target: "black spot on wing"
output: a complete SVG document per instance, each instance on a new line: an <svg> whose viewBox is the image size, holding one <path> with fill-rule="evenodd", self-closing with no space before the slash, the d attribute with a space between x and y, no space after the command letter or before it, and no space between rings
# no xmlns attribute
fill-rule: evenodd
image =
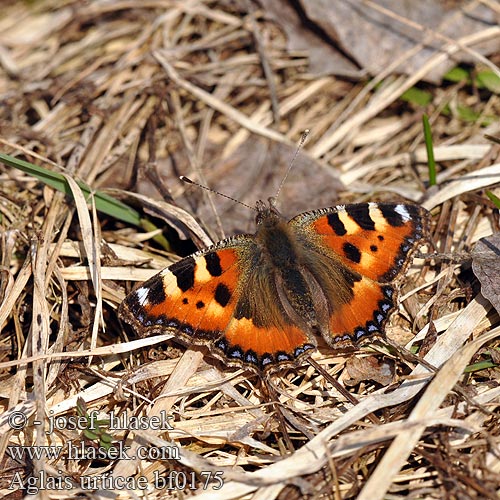
<svg viewBox="0 0 500 500"><path fill-rule="evenodd" d="M333 229L334 233L338 236L344 236L347 232L343 223L340 219L337 212L327 214L327 218L329 226Z"/></svg>
<svg viewBox="0 0 500 500"><path fill-rule="evenodd" d="M218 303L223 307L225 307L229 302L231 298L231 293L229 289L225 284L221 283L219 283L216 288L215 292L214 297L217 303Z"/></svg>
<svg viewBox="0 0 500 500"><path fill-rule="evenodd" d="M343 246L344 255L350 260L355 263L360 263L361 259L361 254L359 249L354 245L348 242L346 242Z"/></svg>
<svg viewBox="0 0 500 500"><path fill-rule="evenodd" d="M371 218L369 212L369 206L367 202L362 204L358 204L350 207L347 205L346 209L347 214L363 229L372 231L375 230L375 223Z"/></svg>
<svg viewBox="0 0 500 500"><path fill-rule="evenodd" d="M204 256L206 264L207 271L209 272L211 276L216 277L222 275L222 270L219 257L217 252L210 252Z"/></svg>
<svg viewBox="0 0 500 500"><path fill-rule="evenodd" d="M169 271L176 277L178 287L184 292L188 290L193 287L194 283L195 271L196 264L194 258L191 256L189 256L176 263L169 267Z"/></svg>

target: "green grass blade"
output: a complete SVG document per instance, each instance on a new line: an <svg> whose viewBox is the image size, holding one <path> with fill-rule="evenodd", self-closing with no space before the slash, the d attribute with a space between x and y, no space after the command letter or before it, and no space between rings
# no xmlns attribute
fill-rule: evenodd
<svg viewBox="0 0 500 500"><path fill-rule="evenodd" d="M432 135L430 126L428 118L425 113L422 118L423 122L424 134L424 138L426 146L427 156L428 160L429 180L429 186L433 186L437 184L436 171L436 165L434 156L433 147Z"/></svg>
<svg viewBox="0 0 500 500"><path fill-rule="evenodd" d="M130 207L118 200L99 191L93 191L89 186L78 180L76 181L88 202L93 197L97 210L124 222L140 226L141 224L141 218L139 213ZM64 176L61 174L16 158L6 154L0 153L0 161L7 165L22 171L40 180L53 188L71 196L71 190L69 185Z"/></svg>
<svg viewBox="0 0 500 500"><path fill-rule="evenodd" d="M491 201L495 204L496 208L500 210L500 198L499 198L492 192L488 190L487 189L486 194Z"/></svg>
<svg viewBox="0 0 500 500"><path fill-rule="evenodd" d="M83 182L76 180L85 197L88 202L93 198L97 210L118 220L144 228L149 231L157 229L151 222L147 221L134 209L122 202L98 190L93 190ZM68 183L64 175L11 156L6 154L0 153L0 161L9 166L22 171L38 179L49 186L72 197L72 192ZM164 248L170 251L170 245L163 235L160 234L152 238L156 241Z"/></svg>

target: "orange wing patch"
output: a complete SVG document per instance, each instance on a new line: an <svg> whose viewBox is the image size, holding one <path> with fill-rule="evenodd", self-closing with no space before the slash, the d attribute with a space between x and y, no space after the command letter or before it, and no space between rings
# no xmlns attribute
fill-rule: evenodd
<svg viewBox="0 0 500 500"><path fill-rule="evenodd" d="M365 276L359 281L354 283L352 300L339 306L330 318L330 333L326 339L331 346L339 347L343 343L349 344L356 343L364 337L382 333L384 325L395 306L395 291L391 286L378 284Z"/></svg>
<svg viewBox="0 0 500 500"><path fill-rule="evenodd" d="M215 342L214 347L220 351L220 356L227 361L233 361L237 364L250 364L263 370L270 367L290 365L310 350L316 348L306 333L296 326L288 325L281 327L276 326L256 327L251 319L243 318L239 319L233 318L221 338Z"/></svg>
<svg viewBox="0 0 500 500"><path fill-rule="evenodd" d="M201 344L219 338L232 317L237 300L236 287L240 277L239 258L236 249L222 249L204 254L188 257L171 266L149 280L126 298L122 307L121 314L128 323L140 325L138 329L142 336L165 330L177 333L186 340Z"/></svg>
<svg viewBox="0 0 500 500"><path fill-rule="evenodd" d="M334 251L343 264L355 271L376 281L383 282L391 282L403 269L405 264L408 260L408 254L415 245L415 242L425 234L426 228L422 222L425 218L423 208L413 205L364 203L323 210L324 215L311 222L311 229L321 237L320 242Z"/></svg>

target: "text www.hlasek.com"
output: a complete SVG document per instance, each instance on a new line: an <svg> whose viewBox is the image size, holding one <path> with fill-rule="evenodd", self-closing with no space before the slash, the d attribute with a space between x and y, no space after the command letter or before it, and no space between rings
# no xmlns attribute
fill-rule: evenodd
<svg viewBox="0 0 500 500"><path fill-rule="evenodd" d="M175 446L166 446L162 447L148 446L141 446L137 448L133 456L129 455L128 451L130 447L119 441L109 446L90 446L82 440L78 445L69 439L65 446L10 446L7 451L11 457L16 460L25 460L23 459L39 460L43 458L52 459L57 459L63 456L64 449L64 457L70 460L128 460L132 459L149 460L180 460L180 454L179 449Z"/></svg>

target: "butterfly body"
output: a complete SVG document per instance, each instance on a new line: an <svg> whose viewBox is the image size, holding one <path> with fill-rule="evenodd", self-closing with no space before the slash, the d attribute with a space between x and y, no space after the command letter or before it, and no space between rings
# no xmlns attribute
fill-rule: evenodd
<svg viewBox="0 0 500 500"><path fill-rule="evenodd" d="M243 366L260 373L296 364L316 348L315 334L321 334L331 347L340 347L355 344L362 338L383 333L385 324L396 303L395 280L409 264L411 253L427 233L427 212L417 205L367 203L333 207L302 213L288 221L278 212L270 199L269 206L262 202L257 203L256 234L233 236L181 260L153 277L126 297L120 308L120 316L143 336L171 331L183 342L208 346L212 354L232 366Z"/></svg>

